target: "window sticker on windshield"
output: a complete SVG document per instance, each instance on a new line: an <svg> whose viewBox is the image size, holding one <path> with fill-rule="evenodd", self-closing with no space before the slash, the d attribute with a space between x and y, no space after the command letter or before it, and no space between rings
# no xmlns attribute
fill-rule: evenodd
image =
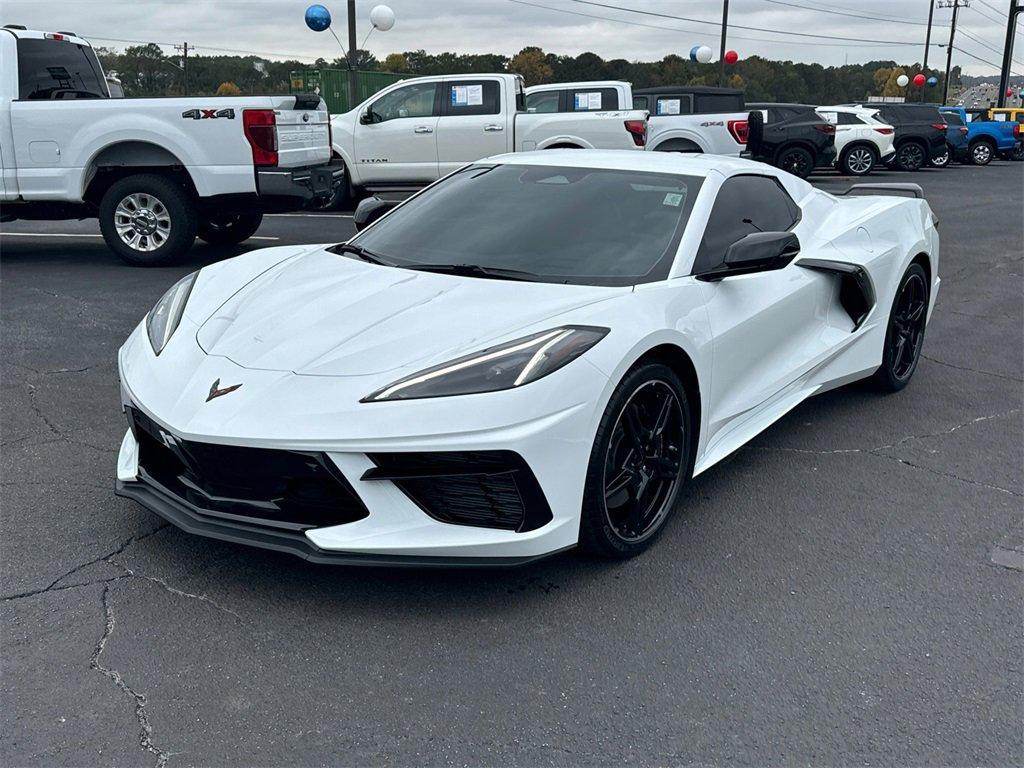
<svg viewBox="0 0 1024 768"><path fill-rule="evenodd" d="M679 193L666 193L666 194L663 200L663 206L679 207L684 199L684 195Z"/></svg>
<svg viewBox="0 0 1024 768"><path fill-rule="evenodd" d="M576 93L574 97L574 109L578 111L595 110L600 110L602 106L601 92L584 92L582 93Z"/></svg>
<svg viewBox="0 0 1024 768"><path fill-rule="evenodd" d="M659 99L657 103L657 115L679 115L681 112L681 99Z"/></svg>

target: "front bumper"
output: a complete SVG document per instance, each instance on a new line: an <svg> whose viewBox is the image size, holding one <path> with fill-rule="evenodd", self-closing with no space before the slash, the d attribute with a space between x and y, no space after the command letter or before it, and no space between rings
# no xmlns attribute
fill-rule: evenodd
<svg viewBox="0 0 1024 768"><path fill-rule="evenodd" d="M329 197L345 180L344 164L339 158L323 165L295 168L281 168L273 167L256 169L257 192L261 197L272 198L296 198L307 201L317 198Z"/></svg>

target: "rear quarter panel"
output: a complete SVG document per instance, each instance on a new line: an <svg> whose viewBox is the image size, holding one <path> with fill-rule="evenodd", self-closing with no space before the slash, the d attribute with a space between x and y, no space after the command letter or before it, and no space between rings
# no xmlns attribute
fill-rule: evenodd
<svg viewBox="0 0 1024 768"><path fill-rule="evenodd" d="M574 145L582 148L611 149L643 149L636 146L625 126L626 120L643 120L647 112L634 110L619 110L615 111L560 113L515 113L515 151L529 151L561 145Z"/></svg>

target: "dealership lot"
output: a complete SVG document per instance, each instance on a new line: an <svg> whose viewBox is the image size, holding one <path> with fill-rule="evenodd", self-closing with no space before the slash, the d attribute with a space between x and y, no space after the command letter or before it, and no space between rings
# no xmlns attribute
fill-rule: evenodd
<svg viewBox="0 0 1024 768"><path fill-rule="evenodd" d="M268 216L254 241L233 249L194 247L189 263L170 269L130 269L105 248L93 221L3 224L0 269L4 675L3 762L11 765L188 764L345 764L788 763L1011 764L1022 752L1021 608L1024 546L1022 461L1022 292L1024 164L998 161L986 167L881 175L871 180L920 182L940 220L942 289L916 378L905 392L883 398L856 385L816 398L688 486L679 513L650 553L626 563L595 562L567 554L515 571L317 568L295 558L188 536L112 493L114 460L126 424L118 408L116 351L123 339L173 280L207 262L252 248L344 239L353 231L347 215ZM816 182L836 190L849 182L825 175Z"/></svg>

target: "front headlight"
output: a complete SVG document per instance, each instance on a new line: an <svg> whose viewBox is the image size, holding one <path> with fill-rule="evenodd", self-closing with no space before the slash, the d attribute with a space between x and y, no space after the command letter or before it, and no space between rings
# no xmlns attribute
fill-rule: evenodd
<svg viewBox="0 0 1024 768"><path fill-rule="evenodd" d="M516 387L532 382L557 370L581 355L601 340L610 330L606 328L585 326L564 326L489 348L422 371L397 381L365 397L361 402L414 399L492 392Z"/></svg>
<svg viewBox="0 0 1024 768"><path fill-rule="evenodd" d="M159 355L179 325L187 302L198 272L194 272L175 283L161 298L147 316L146 321L148 336L155 354Z"/></svg>

